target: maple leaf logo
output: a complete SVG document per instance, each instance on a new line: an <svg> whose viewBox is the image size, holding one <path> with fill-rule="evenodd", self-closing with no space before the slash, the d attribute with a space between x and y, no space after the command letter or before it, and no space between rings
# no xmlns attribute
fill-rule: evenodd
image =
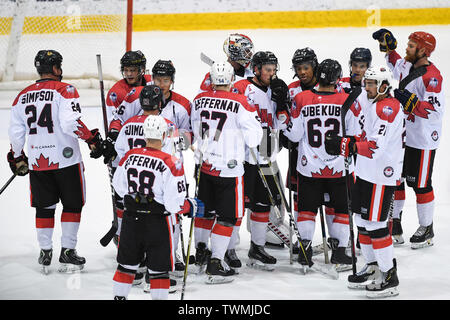
<svg viewBox="0 0 450 320"><path fill-rule="evenodd" d="M313 171L311 174L313 178L339 178L343 176L342 174L343 172L344 171L334 172L335 171L327 166L325 168L321 169L320 168L320 172L313 173Z"/></svg>
<svg viewBox="0 0 450 320"><path fill-rule="evenodd" d="M204 161L201 168L201 172L203 172L203 173L218 177L220 175L221 171L222 170L217 170L212 168L212 164L208 163L210 162Z"/></svg>
<svg viewBox="0 0 450 320"><path fill-rule="evenodd" d="M416 116L421 118L428 119L428 115L433 111L437 111L436 110L432 104L428 103L419 103L415 109L414 108L414 113L410 113L407 118L408 121L415 122L415 118Z"/></svg>
<svg viewBox="0 0 450 320"><path fill-rule="evenodd" d="M47 158L44 157L42 153L41 153L39 158L37 159L36 160L36 165L34 164L32 165L33 169L34 170L38 171L49 170L59 169L59 163L54 164L53 161L50 165L49 161L49 157Z"/></svg>

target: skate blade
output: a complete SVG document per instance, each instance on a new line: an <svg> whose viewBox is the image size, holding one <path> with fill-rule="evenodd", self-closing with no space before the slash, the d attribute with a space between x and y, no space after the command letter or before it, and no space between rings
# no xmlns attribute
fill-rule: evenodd
<svg viewBox="0 0 450 320"><path fill-rule="evenodd" d="M347 282L347 286L349 289L356 290L365 290L367 285L374 284L374 280L369 280L359 283L355 283Z"/></svg>
<svg viewBox="0 0 450 320"><path fill-rule="evenodd" d="M169 275L174 277L177 278L183 278L184 276L184 270L177 270L169 272ZM188 269L188 275L189 273L189 267Z"/></svg>
<svg viewBox="0 0 450 320"><path fill-rule="evenodd" d="M264 271L272 271L275 269L275 265L273 264L264 264L257 260L251 259L250 259L247 263L246 265L251 268Z"/></svg>
<svg viewBox="0 0 450 320"><path fill-rule="evenodd" d="M195 264L195 268L196 268L195 274L200 275L204 274L207 266L206 264L204 265L199 265Z"/></svg>
<svg viewBox="0 0 450 320"><path fill-rule="evenodd" d="M205 281L206 284L220 284L232 282L234 279L234 277L230 276L211 275L208 275Z"/></svg>
<svg viewBox="0 0 450 320"><path fill-rule="evenodd" d="M327 277L328 278L335 280L339 279L339 275L333 265L323 265L316 262L310 267L305 265L301 265L300 272L305 275L311 271L313 271L321 274Z"/></svg>
<svg viewBox="0 0 450 320"><path fill-rule="evenodd" d="M366 295L368 298L375 299L385 298L392 297L399 295L399 292L397 287L392 287L394 288L390 288L380 291L367 291Z"/></svg>
<svg viewBox="0 0 450 320"><path fill-rule="evenodd" d="M143 290L144 293L149 294L150 294L150 284L146 283L144 283ZM172 294L177 292L178 290L179 289L175 286L173 286L169 288L169 294Z"/></svg>
<svg viewBox="0 0 450 320"><path fill-rule="evenodd" d="M337 272L344 272L352 269L352 265L342 264L333 264L333 265Z"/></svg>
<svg viewBox="0 0 450 320"><path fill-rule="evenodd" d="M394 247L400 246L404 244L405 243L404 238L400 235L393 235L392 238L393 243Z"/></svg>
<svg viewBox="0 0 450 320"><path fill-rule="evenodd" d="M48 275L50 273L50 269L49 266L42 266L41 269L41 273L45 275Z"/></svg>
<svg viewBox="0 0 450 320"><path fill-rule="evenodd" d="M423 242L417 243L411 243L411 248L414 249L419 249L431 246L435 245L434 244L432 239L429 239Z"/></svg>
<svg viewBox="0 0 450 320"><path fill-rule="evenodd" d="M59 268L58 271L58 272L63 273L75 273L80 272L84 269L84 265L62 264L64 263L62 263Z"/></svg>

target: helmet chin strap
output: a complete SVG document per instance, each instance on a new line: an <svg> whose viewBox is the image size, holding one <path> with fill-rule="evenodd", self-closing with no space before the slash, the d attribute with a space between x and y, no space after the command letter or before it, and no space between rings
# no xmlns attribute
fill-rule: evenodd
<svg viewBox="0 0 450 320"><path fill-rule="evenodd" d="M372 99L367 99L373 103L376 102L379 96L387 94L388 90L392 88L390 85L388 86L387 86L385 90L383 91L385 92L380 92L379 90L381 86L377 87L377 95Z"/></svg>

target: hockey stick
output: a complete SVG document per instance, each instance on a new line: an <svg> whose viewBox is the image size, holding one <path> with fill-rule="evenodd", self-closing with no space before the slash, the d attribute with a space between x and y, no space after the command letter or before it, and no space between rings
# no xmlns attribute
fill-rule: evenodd
<svg viewBox="0 0 450 320"><path fill-rule="evenodd" d="M404 90L407 85L414 80L419 77L424 75L427 71L426 66L421 66L416 69L412 70L406 77L399 82L399 90Z"/></svg>
<svg viewBox="0 0 450 320"><path fill-rule="evenodd" d="M0 194L3 193L3 192L9 185L14 179L17 175L17 173L14 173L8 180L5 184L0 190Z"/></svg>
<svg viewBox="0 0 450 320"><path fill-rule="evenodd" d="M112 161L110 161L107 166L110 180L111 194L112 198L113 216L113 220L112 225L110 229L100 240L100 244L104 247L108 245L116 233L118 228L118 221L116 208L115 201L115 192L112 183L113 174L112 169ZM102 71L101 58L101 54L96 55L97 60L98 72L100 87L101 101L103 120L104 127L105 133L105 139L108 132L108 127L106 109L106 105L104 91L103 75Z"/></svg>
<svg viewBox="0 0 450 320"><path fill-rule="evenodd" d="M324 206L320 205L319 210L321 226L322 235L322 239L324 250L325 264L329 264L328 247L326 239L325 223L324 220L323 207Z"/></svg>
<svg viewBox="0 0 450 320"><path fill-rule="evenodd" d="M350 157L346 157L344 160L345 168L345 173L346 195L347 205L349 218L350 240L351 241L352 269L353 275L357 274L356 273L356 254L353 223L353 215L351 205L351 190L350 188L352 183L350 179L352 178L349 173ZM341 109L341 127L343 136L345 136L346 129L345 122L345 118L346 114L350 107L361 93L363 89L360 87L354 87L344 102ZM326 249L324 245L324 251Z"/></svg>
<svg viewBox="0 0 450 320"><path fill-rule="evenodd" d="M292 144L290 140L288 140L288 163L289 161L288 170L288 185L289 207L292 208L292 183L291 179L292 169L290 163L291 156L292 150ZM293 254L292 227L292 223L290 218L289 221L289 239L290 243L289 248L289 259L291 266L293 263Z"/></svg>
<svg viewBox="0 0 450 320"><path fill-rule="evenodd" d="M202 51L200 54L200 58L202 62L206 63L207 65L212 66L214 63L214 61L203 53Z"/></svg>

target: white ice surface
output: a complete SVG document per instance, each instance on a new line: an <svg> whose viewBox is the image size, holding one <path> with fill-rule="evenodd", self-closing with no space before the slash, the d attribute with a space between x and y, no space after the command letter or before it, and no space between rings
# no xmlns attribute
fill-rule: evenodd
<svg viewBox="0 0 450 320"><path fill-rule="evenodd" d="M106 168L102 161L90 159L87 147L82 143L83 156L86 168L87 202L83 210L77 248L78 252L87 259L85 270L80 274L67 275L57 273L61 231L59 219L62 206L58 205L53 239L54 243L54 256L50 274L46 277L40 273L37 261L39 251L35 229L35 210L29 206L29 186L28 177L17 177L0 197L0 299L32 299L91 300L112 298L112 279L116 266L116 249L112 243L106 248L101 247L99 240L109 228L112 217L110 190ZM147 55L149 70L158 59L171 59L177 68L175 90L193 100L199 84L208 69L199 59L199 54L203 51L214 59L224 59L222 44L228 33L238 31L248 34L253 40L257 50L271 50L278 56L281 68L279 75L289 83L293 74L290 68L290 60L295 49L309 46L315 50L319 59L332 58L339 60L343 68L344 75L348 74L348 58L353 47L367 47L371 49L376 64L385 62L383 56L378 50L378 45L371 37L372 29L360 28L344 29L246 30L191 32L162 32L134 33L134 50L140 49ZM410 249L408 240L418 226L414 193L408 187L403 217L403 225L406 244L394 251L397 258L400 294L396 299L450 299L450 169L446 162L450 154L449 111L444 118L442 141L436 155L433 180L436 201L434 220L435 246L415 251ZM352 291L346 288L346 277L351 272L340 273L340 280L328 280L318 274L300 275L297 264L289 265L287 250L267 250L278 259L277 269L271 273L250 269L245 266L249 244L249 236L244 222L240 232L241 240L237 248L237 253L244 265L233 283L213 286L204 284L200 278L190 274L186 288L185 299L201 300L242 299L267 300L365 299L364 291ZM422 27L391 27L399 43L399 52L403 54L409 32L420 30L431 32L437 37L437 48L431 59L443 73L446 101L450 102L450 87L448 83L450 47L446 42L450 35L450 26L426 26ZM2 154L0 164L0 185L12 176L5 158L9 148L8 134L9 106L18 92L0 92L0 149ZM84 121L90 128L99 127L103 133L99 90L80 90ZM192 151L186 153L185 167L192 194L194 184ZM141 288L133 287L129 299L151 299ZM278 162L284 176L287 169L287 151L282 150ZM320 243L320 227L318 218L314 244ZM186 241L188 237L189 219L184 219L183 227ZM180 292L169 296L173 300L180 300ZM364 263L361 255L357 264L359 269ZM118 65L104 65L103 68L118 68ZM95 51L91 55L95 60Z"/></svg>

